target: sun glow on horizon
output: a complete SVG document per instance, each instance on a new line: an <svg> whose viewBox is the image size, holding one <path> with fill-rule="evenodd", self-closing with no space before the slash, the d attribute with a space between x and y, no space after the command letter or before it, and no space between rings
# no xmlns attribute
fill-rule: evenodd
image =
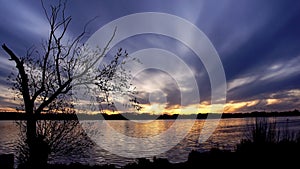
<svg viewBox="0 0 300 169"><path fill-rule="evenodd" d="M273 93L269 98L261 99L256 99L244 101L229 101L224 105L212 105L207 101L203 101L199 104L195 104L185 105L184 106L176 104L174 105L169 105L165 103L158 103L140 104L143 108L139 111L136 110L124 112L116 109L116 110L109 109L89 111L76 110L76 113L91 114L91 115L96 114L102 113L111 114L132 113L143 114L143 113L148 114L158 115L165 114L186 114L211 113L228 113L249 112L249 110L255 111L255 107L263 107L260 105L267 106L274 106L282 104L291 100L292 99L286 98L279 99L275 97L277 93ZM20 112L16 108L3 105L0 106L0 112ZM300 90L293 90L284 91L283 93L289 96L300 97Z"/></svg>

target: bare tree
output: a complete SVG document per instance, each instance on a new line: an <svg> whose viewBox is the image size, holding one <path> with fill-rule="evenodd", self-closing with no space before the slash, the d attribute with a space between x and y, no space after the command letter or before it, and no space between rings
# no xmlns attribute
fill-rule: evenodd
<svg viewBox="0 0 300 169"><path fill-rule="evenodd" d="M91 141L82 128L78 120L38 120L36 123L37 127L36 136L33 148L33 150L28 149L30 144L26 138L26 122L20 121L17 123L21 130L19 138L17 141L15 149L17 153L17 160L20 168L21 167L29 168L34 167L41 167L47 164L48 161L52 162L63 161L73 161L74 159L78 159L82 161L82 159L88 157L93 151L94 143ZM29 164L29 159L35 160L33 164ZM29 154L30 150L34 152L33 154ZM34 155L34 157L30 156Z"/></svg>
<svg viewBox="0 0 300 169"><path fill-rule="evenodd" d="M97 101L113 107L112 103L109 96L115 92L127 93L131 98L134 93L129 82L131 76L122 69L122 65L129 60L128 53L120 48L116 55L109 61L99 67L95 67L101 58L105 57L109 49L109 46L115 34L115 29L111 38L102 49L93 49L83 43L83 39L86 34L86 24L81 34L71 40L66 35L67 31L72 20L71 16L65 16L66 3L60 2L56 5L51 5L49 12L42 2L43 8L50 27L49 36L47 40L42 45L42 50L30 49L25 56L21 57L16 55L5 43L1 46L10 57L10 60L14 62L18 73L12 81L14 90L17 96L22 100L21 107L27 115L26 124L20 123L21 130L27 134L22 138L26 139L25 145L19 144L22 150L21 155L30 166L34 166L37 162L41 160L41 151L47 152L47 155L52 153L65 154L75 150L71 147L67 148L66 145L75 144L74 147L80 148L89 146L91 143L87 141L79 145L78 140L86 137L78 127L78 122L72 121L43 121L39 120L40 115L44 113L74 113L74 108L72 104L74 100L71 96L71 90L78 86L84 86L89 89L91 85L97 86ZM45 142L44 150L37 151L37 144L41 147ZM133 106L139 108L135 101Z"/></svg>

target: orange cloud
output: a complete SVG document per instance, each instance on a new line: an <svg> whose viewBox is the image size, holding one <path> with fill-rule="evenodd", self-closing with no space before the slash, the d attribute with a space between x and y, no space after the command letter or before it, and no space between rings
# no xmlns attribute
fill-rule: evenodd
<svg viewBox="0 0 300 169"><path fill-rule="evenodd" d="M266 99L267 103L267 105L271 105L281 103L281 100L277 99Z"/></svg>
<svg viewBox="0 0 300 169"><path fill-rule="evenodd" d="M225 114L226 112L229 113L236 112L240 110L241 108L250 107L257 105L259 102L259 100L252 100L252 101L236 102L230 101L232 102L226 103L224 110Z"/></svg>

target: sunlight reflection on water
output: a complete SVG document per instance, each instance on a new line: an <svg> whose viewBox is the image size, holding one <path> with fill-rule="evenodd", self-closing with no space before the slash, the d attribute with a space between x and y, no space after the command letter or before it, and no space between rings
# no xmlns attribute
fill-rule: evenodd
<svg viewBox="0 0 300 169"><path fill-rule="evenodd" d="M215 131L207 141L201 144L198 143L199 135L203 126L205 120L196 120L193 127L186 137L170 150L157 156L158 157L168 158L172 162L182 162L187 160L188 155L191 150L206 151L212 148L217 147L221 149L234 150L236 145L240 142L241 139L245 137L245 132L248 130L247 125L253 123L254 119L250 118L236 118L234 119L221 119L218 126ZM107 121L112 128L118 132L131 137L142 138L153 137L166 130L173 124L174 120L157 120L147 123L143 123L135 122L114 120L116 121ZM14 121L0 121L0 154L10 153L14 153L15 142L18 138L19 131ZM92 159L72 159L72 162L79 162L93 164L113 164L120 166L134 161L134 159L126 158L115 155L99 147L95 147ZM286 119L289 118L289 130L298 131L300 126L300 117L281 117L276 119L279 127L286 125ZM86 121L82 124L88 126L90 135L98 136L95 138L104 140L111 141L111 139L104 138L99 131L99 125L101 126L102 121ZM173 137L164 137L163 140L156 140L150 139L147 143L150 148L153 143L153 148L146 151L155 151L166 146L173 141ZM179 133L187 124L193 122L193 120L181 120L175 131ZM115 142L109 142L111 148L117 149L124 144L124 140L119 140L115 138ZM69 163L71 158L60 158L55 162ZM129 148L139 146L145 146L142 145L129 144L125 145ZM156 141L160 143L159 147L155 147L154 145ZM213 122L213 120L208 120L205 122ZM109 135L109 137L115 137L114 135ZM100 129L105 130L105 128L101 128ZM122 151L128 151L127 149Z"/></svg>

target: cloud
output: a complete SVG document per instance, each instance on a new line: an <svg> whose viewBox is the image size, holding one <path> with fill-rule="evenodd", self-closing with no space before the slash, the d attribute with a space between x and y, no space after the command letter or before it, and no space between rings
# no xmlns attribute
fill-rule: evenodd
<svg viewBox="0 0 300 169"><path fill-rule="evenodd" d="M238 77L229 82L228 95L228 100L237 100L247 98L253 98L259 94L260 96L269 94L288 89L298 88L300 81L297 77L300 77L300 64L299 66L300 57L299 56L285 62L286 63L280 62L274 62L267 65L262 65L252 69L247 72L244 76Z"/></svg>
<svg viewBox="0 0 300 169"><path fill-rule="evenodd" d="M0 92L1 90L0 97L0 108L5 109L9 109L7 108L14 109L19 106L20 106L20 103L18 99L15 99L15 97L14 93L10 90L9 90L8 86L0 86Z"/></svg>
<svg viewBox="0 0 300 169"><path fill-rule="evenodd" d="M256 77L252 76L248 77L239 78L235 79L228 83L228 91L229 91L238 87L247 85L248 84L255 81Z"/></svg>
<svg viewBox="0 0 300 169"><path fill-rule="evenodd" d="M167 74L158 70L155 70L152 69L141 72L138 76L136 76L134 82L133 80L133 85L135 85L139 91L139 96L138 96L140 101L145 104L149 104L151 96L157 94L155 93L160 93L160 95L157 95L156 101L159 103L164 103L166 102L167 107L178 104L181 104L180 90L176 81L171 77Z"/></svg>
<svg viewBox="0 0 300 169"><path fill-rule="evenodd" d="M299 109L300 107L300 90L298 89L290 89L292 90L287 90L277 91L273 93L266 93L258 95L251 100L240 100L230 101L226 104L225 108L225 112L239 112L260 111L283 111L295 109Z"/></svg>
<svg viewBox="0 0 300 169"><path fill-rule="evenodd" d="M300 41L300 2L287 0L283 1L275 0L271 3L258 0L248 1L244 0L238 1L231 0L219 2L214 0L210 1L199 1L187 2L179 1L167 3L155 0L150 2L140 1L119 2L113 1L91 1L87 2L75 1L69 2L67 11L73 18L68 34L68 38L76 35L91 18L98 16L100 17L90 24L88 36L105 24L122 16L138 12L165 12L182 17L192 22L206 34L219 53L225 70L228 86L227 102L237 111L246 111L264 107L281 110L299 108L299 98L300 74L300 51L299 47ZM181 103L180 92L184 92L189 97L189 101L183 101L183 106L191 106L198 103L210 102L211 89L208 75L204 65L192 51L181 43L171 38L150 34L130 37L111 49L110 54L113 55L118 47L125 49L131 54L144 48L159 48L172 52L185 62L193 73L197 83L201 100L196 100L193 96L190 80L191 76L187 76L178 65L165 65L171 68L177 68L173 75L173 79L155 71L146 71L135 80L141 90L140 95L143 104L150 104L151 93L161 91L162 95L152 95L152 102L157 103L164 102L163 97L167 100L166 109L177 108ZM34 44L39 45L41 41L47 37L49 28L39 1L20 1L13 0L6 2L2 2L0 8L0 17L1 23L0 27L1 43L7 43L19 56L23 56L27 49ZM7 86L6 78L11 71L14 64L8 61L3 49L0 53L0 86ZM6 98L2 97L3 104L8 104ZM125 4L129 8L124 8Z"/></svg>
<svg viewBox="0 0 300 169"><path fill-rule="evenodd" d="M8 3L2 3L0 9L2 13L0 19L3 25L1 30L6 32L4 34L5 36L10 35L10 38L16 39L17 38L22 39L23 42L29 42L32 44L21 44L23 45L30 46L33 44L33 40L40 40L47 37L49 28L48 24L42 10L40 2L38 2L38 9L37 4L29 1L17 1L13 0Z"/></svg>
<svg viewBox="0 0 300 169"><path fill-rule="evenodd" d="M275 80L279 81L289 77L290 76L299 76L300 74L299 72L300 68L300 56L298 56L289 60L284 63L280 62L279 63L275 63L269 66L267 66L267 70L265 71L263 75L261 75L260 80L262 81Z"/></svg>

